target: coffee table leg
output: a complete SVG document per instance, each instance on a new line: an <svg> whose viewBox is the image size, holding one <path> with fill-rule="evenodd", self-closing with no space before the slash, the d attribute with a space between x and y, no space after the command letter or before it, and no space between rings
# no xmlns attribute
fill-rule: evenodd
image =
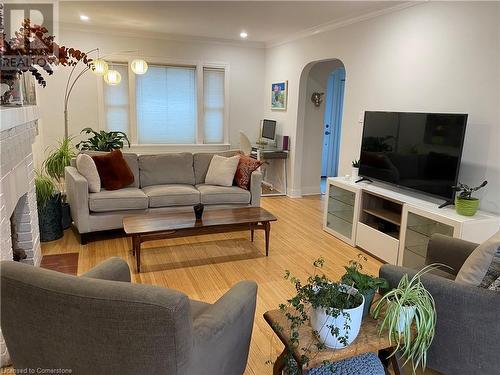
<svg viewBox="0 0 500 375"><path fill-rule="evenodd" d="M265 236L266 254L267 257L269 253L270 228L270 222L264 222Z"/></svg>
<svg viewBox="0 0 500 375"><path fill-rule="evenodd" d="M282 375L282 373L285 367L286 363L285 364L286 352L286 347L285 349L278 357L274 363L273 368L273 375Z"/></svg>
<svg viewBox="0 0 500 375"><path fill-rule="evenodd" d="M140 250L141 244L140 237L138 236L133 236L133 243L134 249L133 251L136 257L136 260L137 272L140 273Z"/></svg>
<svg viewBox="0 0 500 375"><path fill-rule="evenodd" d="M250 228L251 232L251 242L254 242L254 226L253 222L250 226L251 230Z"/></svg>

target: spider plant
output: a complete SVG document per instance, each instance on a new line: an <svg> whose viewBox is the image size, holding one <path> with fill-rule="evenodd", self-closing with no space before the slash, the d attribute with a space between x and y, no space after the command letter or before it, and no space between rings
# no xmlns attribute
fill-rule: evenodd
<svg viewBox="0 0 500 375"><path fill-rule="evenodd" d="M36 171L35 184L37 205L40 210L43 210L47 203L52 197L56 191L56 187L54 181L48 176L39 171Z"/></svg>
<svg viewBox="0 0 500 375"><path fill-rule="evenodd" d="M411 278L406 274L402 277L397 287L384 295L377 303L373 312L374 318L378 318L382 313L383 317L379 333L387 329L390 342L395 342L395 348L391 356L399 350L406 359L403 366L411 360L414 374L419 364L425 369L427 357L427 351L433 340L435 332L436 316L435 302L432 296L425 288L421 281L421 276L432 270L446 265L436 263L426 266ZM414 320L415 324L411 325Z"/></svg>
<svg viewBox="0 0 500 375"><path fill-rule="evenodd" d="M65 167L70 165L70 162L76 155L73 149L72 139L68 137L64 137L62 141L60 141L58 147L51 150L47 159L43 162L43 166L48 176L52 178L57 183L58 187L61 192L63 197L65 197L64 173Z"/></svg>

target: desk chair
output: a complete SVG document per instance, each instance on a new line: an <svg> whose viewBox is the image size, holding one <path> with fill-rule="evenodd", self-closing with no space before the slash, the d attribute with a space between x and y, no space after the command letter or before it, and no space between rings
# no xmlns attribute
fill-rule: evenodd
<svg viewBox="0 0 500 375"><path fill-rule="evenodd" d="M248 137L244 132L240 130L240 150L247 156L251 154L252 150L252 146L250 141Z"/></svg>

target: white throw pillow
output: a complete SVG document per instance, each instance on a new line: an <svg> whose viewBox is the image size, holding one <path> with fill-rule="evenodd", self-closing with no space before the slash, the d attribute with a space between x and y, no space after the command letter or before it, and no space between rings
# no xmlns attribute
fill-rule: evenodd
<svg viewBox="0 0 500 375"><path fill-rule="evenodd" d="M497 233L476 248L466 260L457 275L455 281L459 283L472 285L473 286L479 286L486 274L490 265L492 262L496 252L500 245L500 230Z"/></svg>
<svg viewBox="0 0 500 375"><path fill-rule="evenodd" d="M101 181L97 169L96 165L92 157L86 154L80 153L76 159L76 167L79 173L87 179L89 190L89 192L95 193L101 191Z"/></svg>
<svg viewBox="0 0 500 375"><path fill-rule="evenodd" d="M240 155L236 155L229 158L217 155L214 155L209 166L206 176L205 181L206 184L224 186L232 186L235 174L239 163Z"/></svg>

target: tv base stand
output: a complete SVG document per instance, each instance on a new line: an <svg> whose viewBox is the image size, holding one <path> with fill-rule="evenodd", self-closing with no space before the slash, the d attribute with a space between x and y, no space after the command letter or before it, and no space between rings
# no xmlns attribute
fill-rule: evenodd
<svg viewBox="0 0 500 375"><path fill-rule="evenodd" d="M454 202L449 200L447 201L446 201L437 207L439 208L443 208L450 205L454 205Z"/></svg>
<svg viewBox="0 0 500 375"><path fill-rule="evenodd" d="M356 183L365 182L363 181L370 182L374 182L370 179L365 177L362 177L355 181L355 183Z"/></svg>

